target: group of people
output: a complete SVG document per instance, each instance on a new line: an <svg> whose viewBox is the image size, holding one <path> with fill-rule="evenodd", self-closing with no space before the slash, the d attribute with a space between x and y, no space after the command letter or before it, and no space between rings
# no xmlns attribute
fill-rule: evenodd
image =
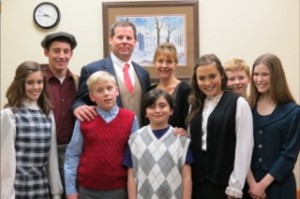
<svg viewBox="0 0 300 199"><path fill-rule="evenodd" d="M80 77L70 71L68 64L77 45L75 37L68 33L60 32L47 35L41 43L49 63L45 66L32 61L25 62L18 66L14 79L7 91L6 96L8 101L1 113L1 198L10 199L39 199L56 198L79 199L105 198L114 199L136 198L229 199L243 198L262 199L296 199L296 184L293 171L300 149L300 108L290 93L280 59L272 54L264 54L258 57L253 64L251 73L246 63L240 59L232 59L225 62L224 67L218 57L213 54L202 55L195 63L190 83L182 81L176 77L176 69L178 62L176 47L170 43L160 44L154 53L153 63L160 81L151 85L150 76L144 68L130 59L137 41L136 27L131 22L116 22L111 27L109 41L111 48L111 54L105 58L82 67ZM246 93L250 83L250 95Z"/></svg>

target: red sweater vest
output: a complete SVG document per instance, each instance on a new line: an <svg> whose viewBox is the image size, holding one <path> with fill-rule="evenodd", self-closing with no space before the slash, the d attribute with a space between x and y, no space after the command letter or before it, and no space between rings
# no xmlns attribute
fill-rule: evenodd
<svg viewBox="0 0 300 199"><path fill-rule="evenodd" d="M82 122L80 127L84 141L83 148L78 167L78 180L79 186L89 189L96 190L107 190L122 189L126 188L127 178L127 170L122 164L129 137L131 133L131 130L134 118L134 112L120 108L118 114L111 122L107 123L99 116L98 116L93 120L89 122Z"/></svg>

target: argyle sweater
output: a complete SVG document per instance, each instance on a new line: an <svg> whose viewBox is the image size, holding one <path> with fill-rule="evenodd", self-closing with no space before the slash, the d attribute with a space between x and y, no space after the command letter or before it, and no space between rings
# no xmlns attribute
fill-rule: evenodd
<svg viewBox="0 0 300 199"><path fill-rule="evenodd" d="M132 135L129 140L129 144L132 155L133 167L134 174L137 182L137 190L138 198L161 199L178 199L182 198L182 182L181 169L185 163L185 159L190 141L190 139L184 136L178 136L174 135L174 128L170 127L169 129L161 138L157 139L153 133L149 125L142 128Z"/></svg>
<svg viewBox="0 0 300 199"><path fill-rule="evenodd" d="M89 122L82 122L80 128L83 136L84 142L82 153L80 159L78 170L78 182L80 187L95 190L107 190L122 189L126 188L127 174L126 168L122 166L125 151L132 127L134 119L134 112L120 108L117 116L107 124L99 115L93 120Z"/></svg>

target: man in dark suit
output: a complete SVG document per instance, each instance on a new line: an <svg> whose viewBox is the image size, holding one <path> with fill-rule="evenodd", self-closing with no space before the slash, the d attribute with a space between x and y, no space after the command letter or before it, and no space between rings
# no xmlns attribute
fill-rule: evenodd
<svg viewBox="0 0 300 199"><path fill-rule="evenodd" d="M135 63L131 60L131 56L137 41L136 26L130 22L117 22L112 25L110 35L109 42L111 46L111 53L109 57L91 63L83 67L81 71L79 86L76 99L73 104L72 107L74 115L81 121L88 121L94 118L97 114L94 102L89 98L87 84L86 86L86 81L91 74L97 71L103 70L109 72L116 78L120 93L117 99L117 105L134 111L142 124L141 107L142 98L150 86L150 77L147 71L141 66ZM124 69L126 64L128 68L128 73L125 75Z"/></svg>

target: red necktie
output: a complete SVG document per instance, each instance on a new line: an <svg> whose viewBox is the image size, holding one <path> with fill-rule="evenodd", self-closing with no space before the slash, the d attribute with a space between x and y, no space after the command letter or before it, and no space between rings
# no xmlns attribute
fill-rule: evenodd
<svg viewBox="0 0 300 199"><path fill-rule="evenodd" d="M124 81L125 85L127 88L130 94L131 93L132 93L134 88L131 81L128 70L129 70L129 64L127 63L125 63L123 69Z"/></svg>

